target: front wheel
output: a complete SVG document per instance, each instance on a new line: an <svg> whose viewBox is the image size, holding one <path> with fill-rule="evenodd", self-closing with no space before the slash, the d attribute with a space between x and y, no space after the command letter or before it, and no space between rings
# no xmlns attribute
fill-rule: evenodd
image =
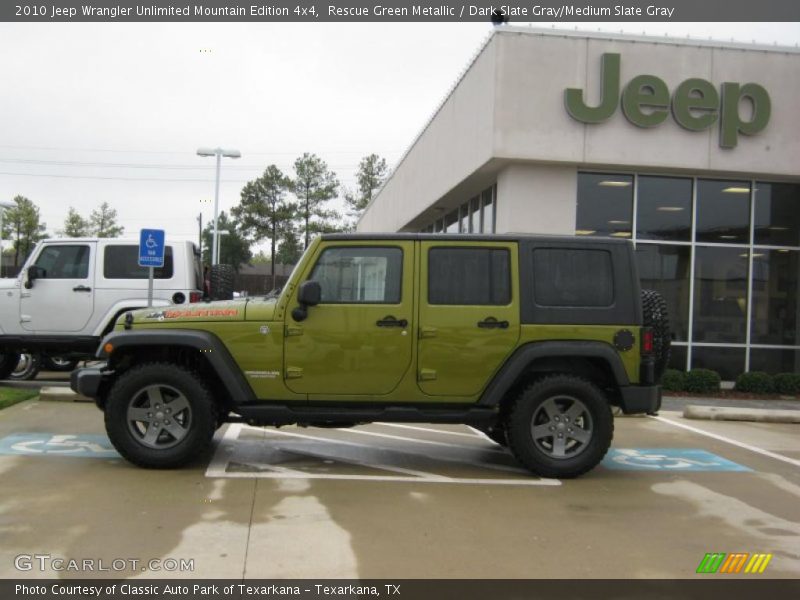
<svg viewBox="0 0 800 600"><path fill-rule="evenodd" d="M605 455L613 438L613 418L608 401L602 391L589 381L576 376L563 374L544 377L523 390L517 398L507 418L506 430L509 446L516 457L526 468L544 477L571 478L581 475L595 467Z"/></svg>
<svg viewBox="0 0 800 600"><path fill-rule="evenodd" d="M197 373L174 364L162 363L147 363L132 368L121 375L109 391L105 408L105 424L109 439L122 456L136 465L148 468L176 468L186 464L206 450L210 444L217 422L216 408L211 392Z"/></svg>

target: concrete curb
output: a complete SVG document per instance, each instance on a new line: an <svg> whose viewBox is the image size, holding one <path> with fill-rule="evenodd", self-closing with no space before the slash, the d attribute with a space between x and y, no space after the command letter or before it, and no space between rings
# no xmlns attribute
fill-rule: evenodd
<svg viewBox="0 0 800 600"><path fill-rule="evenodd" d="M759 409L689 405L684 408L683 416L688 419L742 421L777 423L800 423L800 410Z"/></svg>
<svg viewBox="0 0 800 600"><path fill-rule="evenodd" d="M82 395L76 393L67 387L58 387L53 386L40 388L39 401L79 402L92 402L93 400Z"/></svg>

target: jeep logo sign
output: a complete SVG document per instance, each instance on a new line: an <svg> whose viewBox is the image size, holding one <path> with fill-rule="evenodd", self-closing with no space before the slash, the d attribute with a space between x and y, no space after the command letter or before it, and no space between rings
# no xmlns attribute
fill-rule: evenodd
<svg viewBox="0 0 800 600"><path fill-rule="evenodd" d="M670 110L677 123L689 131L702 131L710 127L719 119L720 123L720 134L719 145L724 148L734 148L737 144L739 134L753 135L763 130L769 121L771 110L771 102L767 91L760 85L753 83L742 84L727 82L721 84L719 94L711 82L698 78L690 78L679 84L670 98L670 93L665 81L655 76L646 74L637 76L630 80L622 92L621 99L622 110L628 120L635 125L644 128L656 127L666 119ZM564 95L566 110L574 119L586 123L600 123L610 118L617 109L620 86L620 54L607 53L602 55L601 88L601 97L599 106L589 107L584 101L582 88L566 88ZM740 111L740 106L746 98L752 109L744 117Z"/></svg>

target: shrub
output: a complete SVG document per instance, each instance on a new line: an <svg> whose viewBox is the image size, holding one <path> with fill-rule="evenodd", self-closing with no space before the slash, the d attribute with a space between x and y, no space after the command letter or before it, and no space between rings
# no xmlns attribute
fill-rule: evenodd
<svg viewBox="0 0 800 600"><path fill-rule="evenodd" d="M773 382L775 391L780 394L793 395L800 394L800 374L796 373L781 373L773 376Z"/></svg>
<svg viewBox="0 0 800 600"><path fill-rule="evenodd" d="M762 394L768 394L773 392L774 388L773 380L772 376L764 372L756 371L743 373L737 377L734 390L742 392Z"/></svg>
<svg viewBox="0 0 800 600"><path fill-rule="evenodd" d="M662 387L665 391L678 392L685 390L686 378L686 372L673 369L667 369L662 376L661 383Z"/></svg>
<svg viewBox="0 0 800 600"><path fill-rule="evenodd" d="M720 391L721 378L716 371L705 369L693 369L686 374L684 391L694 393L711 393Z"/></svg>

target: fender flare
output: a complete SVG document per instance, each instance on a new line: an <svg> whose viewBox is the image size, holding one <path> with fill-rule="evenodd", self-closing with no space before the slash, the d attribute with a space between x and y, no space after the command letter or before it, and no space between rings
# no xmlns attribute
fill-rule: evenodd
<svg viewBox="0 0 800 600"><path fill-rule="evenodd" d="M174 329L170 330L156 330L122 331L113 332L104 337L96 353L97 358L108 361L109 355L104 349L107 343L111 343L113 347L112 353L120 349L156 346L179 346L191 348L203 352L211 367L230 394L234 405L255 401L256 397L252 389L225 345L216 335L205 331Z"/></svg>
<svg viewBox="0 0 800 600"><path fill-rule="evenodd" d="M598 358L604 360L610 367L617 385L621 387L629 386L629 380L622 361L616 351L608 343L596 341L544 341L529 343L517 349L505 363L485 389L478 403L481 406L498 406L505 395L529 365L537 359L557 357L586 358Z"/></svg>

